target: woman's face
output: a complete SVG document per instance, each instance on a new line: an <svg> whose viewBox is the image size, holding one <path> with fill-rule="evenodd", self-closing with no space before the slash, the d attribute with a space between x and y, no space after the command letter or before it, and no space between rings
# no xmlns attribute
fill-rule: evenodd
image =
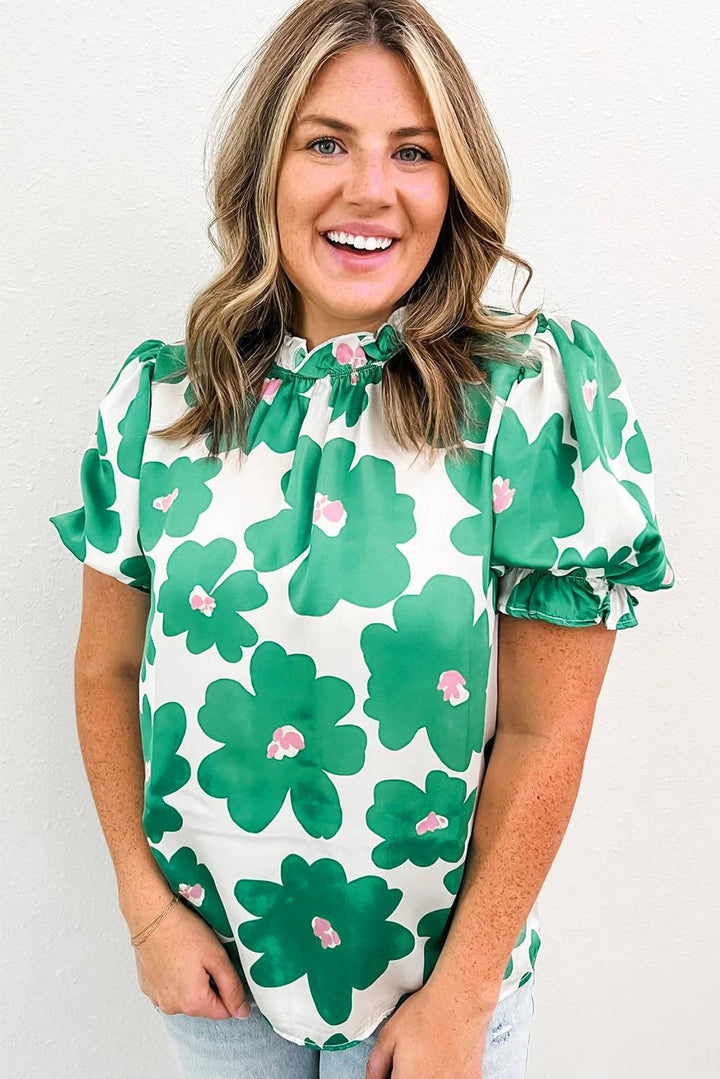
<svg viewBox="0 0 720 1079"><path fill-rule="evenodd" d="M434 120L420 86L397 55L379 46L357 46L323 65L296 113L282 161L277 190L277 211L282 265L297 291L293 331L307 338L309 347L339 333L378 328L424 269L435 247L448 203L449 176L438 136L431 131L397 132L402 128L434 128ZM396 238L387 251L355 255L355 247L334 248L322 234L329 230L370 237L386 234Z"/></svg>

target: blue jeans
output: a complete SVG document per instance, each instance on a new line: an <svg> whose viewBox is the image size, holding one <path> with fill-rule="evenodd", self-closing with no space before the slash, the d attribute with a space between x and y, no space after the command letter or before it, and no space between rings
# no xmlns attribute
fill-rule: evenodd
<svg viewBox="0 0 720 1079"><path fill-rule="evenodd" d="M275 1032L251 995L246 993L252 1014L246 1019L232 1018L216 1020L179 1013L167 1014L157 1009L176 1052L185 1079L324 1079L364 1079L366 1066L380 1030L393 1014L382 1020L374 1032L358 1044L347 1049L326 1052L291 1042ZM529 1050L530 1026L534 1011L534 977L498 1003L488 1026L482 1079L525 1079Z"/></svg>

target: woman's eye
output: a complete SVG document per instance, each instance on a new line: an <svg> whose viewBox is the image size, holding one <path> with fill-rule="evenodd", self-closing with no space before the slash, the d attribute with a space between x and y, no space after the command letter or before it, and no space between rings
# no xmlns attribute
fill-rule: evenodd
<svg viewBox="0 0 720 1079"><path fill-rule="evenodd" d="M319 144L324 143L334 143L337 141L328 137L324 137L315 140L309 144L309 148L313 148ZM331 154L324 154L321 156L334 156Z"/></svg>
<svg viewBox="0 0 720 1079"><path fill-rule="evenodd" d="M428 152L421 149L417 147L405 147L399 152L403 153L407 151L413 152L417 153L421 155L422 159L430 160L430 155Z"/></svg>
<svg viewBox="0 0 720 1079"><path fill-rule="evenodd" d="M421 159L430 160L431 156L428 152L417 147L402 147L399 153L413 152L421 155ZM331 137L322 137L315 140L308 145L308 149L315 148L324 143L328 143L337 145L337 140ZM337 156L331 153L326 154L318 150L321 156ZM415 164L418 159L410 160L406 159L406 163Z"/></svg>

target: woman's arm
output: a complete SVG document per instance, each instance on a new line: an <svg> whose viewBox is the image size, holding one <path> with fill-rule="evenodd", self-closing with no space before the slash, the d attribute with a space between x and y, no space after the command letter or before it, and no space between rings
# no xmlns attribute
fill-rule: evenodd
<svg viewBox="0 0 720 1079"><path fill-rule="evenodd" d="M75 658L75 696L79 742L89 783L116 874L119 904L131 934L140 930L162 911L174 894L151 853L142 828L145 772L138 715L138 686L150 596L86 565L83 569L83 599L81 623ZM166 917L173 918L174 907Z"/></svg>
<svg viewBox="0 0 720 1079"><path fill-rule="evenodd" d="M428 983L445 996L451 995L461 1016L484 1008L491 1014L497 1002L507 962L523 924L539 892L564 836L577 796L597 701L617 634L602 625L572 629L542 620L528 620L500 614L498 654L498 716L495 740L480 795L464 873L448 935Z"/></svg>
<svg viewBox="0 0 720 1079"><path fill-rule="evenodd" d="M138 690L150 596L86 565L83 570L83 609L75 660L76 710L80 745L91 790L116 873L119 906L132 935L145 927L166 907L174 892L154 859L142 826L145 774L138 709ZM249 1016L242 983L216 933L198 912L178 902L135 950L140 988L163 1012L189 1014L214 1019ZM218 989L210 987L210 975Z"/></svg>

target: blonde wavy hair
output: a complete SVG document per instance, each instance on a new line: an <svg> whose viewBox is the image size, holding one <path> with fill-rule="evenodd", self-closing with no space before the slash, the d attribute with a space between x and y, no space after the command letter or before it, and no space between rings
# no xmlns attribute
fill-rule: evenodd
<svg viewBox="0 0 720 1079"><path fill-rule="evenodd" d="M211 456L236 446L244 451L247 428L264 379L292 319L293 287L281 265L275 199L277 180L292 120L316 72L325 61L357 45L377 44L403 57L418 79L435 119L450 176L449 203L435 250L423 272L399 302L408 306L403 325L403 348L388 360L381 383L385 418L390 434L403 448L464 453L459 423L470 421L463 385L472 382L491 400L484 361L518 364L527 346L517 334L532 325L541 307L527 314L498 311L483 304L481 296L499 259L514 262L513 285L520 265L528 274L520 300L533 275L531 266L505 246L511 184L502 147L470 73L451 40L417 0L303 0L278 23L233 80L218 107L208 194L213 215L207 233L221 260L221 270L192 300L185 325L185 370L192 386L191 403L181 418L155 433L161 438L185 440L186 445L206 435Z"/></svg>

